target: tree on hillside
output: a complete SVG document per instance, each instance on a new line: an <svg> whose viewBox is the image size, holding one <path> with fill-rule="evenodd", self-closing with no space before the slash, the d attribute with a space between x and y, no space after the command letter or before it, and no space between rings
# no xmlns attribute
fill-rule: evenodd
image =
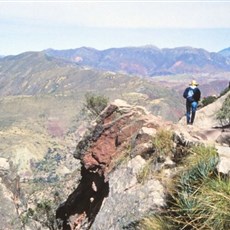
<svg viewBox="0 0 230 230"><path fill-rule="evenodd" d="M94 117L98 116L107 105L109 100L105 96L92 94L93 93L87 93L85 96L84 110L88 110L92 116L93 117Z"/></svg>

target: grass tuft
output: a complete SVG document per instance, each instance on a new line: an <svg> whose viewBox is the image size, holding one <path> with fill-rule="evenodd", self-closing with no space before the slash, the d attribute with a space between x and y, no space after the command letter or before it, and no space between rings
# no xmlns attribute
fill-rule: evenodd
<svg viewBox="0 0 230 230"><path fill-rule="evenodd" d="M183 172L175 179L176 186L174 191L169 195L168 208L164 210L164 212L159 215L146 217L140 223L141 229L145 230L152 229L164 230L203 229L211 229L215 230L226 229L230 229L230 178L228 177L223 178L216 173L216 166L218 162L218 156L216 150L211 147L197 146L189 150L191 154L186 160L187 165Z"/></svg>
<svg viewBox="0 0 230 230"><path fill-rule="evenodd" d="M154 164L163 159L164 162L166 156L169 156L172 152L173 147L173 143L172 136L173 138L172 132L164 129L160 129L162 130L158 130L156 134L153 138L152 142L154 150L154 152L151 156L146 162L146 164L145 164L137 175L137 180L138 182L143 184L147 180L153 175L154 169Z"/></svg>
<svg viewBox="0 0 230 230"><path fill-rule="evenodd" d="M145 164L141 169L140 171L136 176L138 183L144 184L149 178L150 174L151 175L153 171L153 158L151 158L147 160Z"/></svg>
<svg viewBox="0 0 230 230"><path fill-rule="evenodd" d="M164 157L170 154L173 148L173 135L171 131L163 129L160 129L153 138L153 147L154 147L156 152L158 156L162 156Z"/></svg>

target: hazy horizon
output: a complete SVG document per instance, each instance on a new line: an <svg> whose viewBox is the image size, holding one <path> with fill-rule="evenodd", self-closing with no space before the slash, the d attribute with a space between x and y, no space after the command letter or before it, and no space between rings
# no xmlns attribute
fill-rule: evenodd
<svg viewBox="0 0 230 230"><path fill-rule="evenodd" d="M0 1L0 55L14 55L29 51L41 51L49 48L61 50L78 48L83 46L90 47L101 50L131 46L139 47L140 46L151 45L161 48L172 48L186 46L205 49L210 52L217 52L226 48L230 47L230 43L228 39L230 36L230 1L224 1L141 1L78 1L23 1L18 0L14 1Z"/></svg>

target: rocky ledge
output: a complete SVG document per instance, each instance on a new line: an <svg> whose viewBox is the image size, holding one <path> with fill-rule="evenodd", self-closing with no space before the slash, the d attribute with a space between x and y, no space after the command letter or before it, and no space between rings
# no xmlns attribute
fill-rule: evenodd
<svg viewBox="0 0 230 230"><path fill-rule="evenodd" d="M67 230L101 229L113 230L120 229L135 229L135 223L147 214L160 212L162 208L166 205L167 187L166 185L167 179L173 176L177 167L177 162L180 157L180 152L177 151L162 158L156 152L152 143L153 138L159 130L174 130L174 146L175 150L192 143L206 141L200 135L199 139L191 135L193 131L189 131L182 125L177 126L160 118L148 113L143 107L134 107L121 100L117 100L108 106L93 123L77 145L74 155L75 158L80 159L82 165L81 172L82 179L76 189L58 209L56 214L60 224L58 228ZM147 164L150 157L154 163L151 167L156 176L152 177L143 183L139 179L139 174ZM156 175L161 170L161 176Z"/></svg>

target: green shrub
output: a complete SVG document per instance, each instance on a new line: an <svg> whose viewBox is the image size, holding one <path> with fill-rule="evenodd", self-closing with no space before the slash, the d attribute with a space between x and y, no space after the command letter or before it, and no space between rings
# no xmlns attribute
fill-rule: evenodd
<svg viewBox="0 0 230 230"><path fill-rule="evenodd" d="M215 149L210 147L207 148L203 146L198 146L191 149L192 155L189 156L187 160L187 169L182 173L181 173L177 180L177 188L174 194L172 194L172 199L170 205L171 205L168 219L170 223L171 221L175 227L176 225L178 229L199 229L202 227L206 226L205 221L207 219L206 212L208 211L204 206L203 202L206 198L201 191L202 189L209 180L214 178L215 170L218 160L217 154Z"/></svg>
<svg viewBox="0 0 230 230"><path fill-rule="evenodd" d="M30 221L34 220L39 222L44 226L51 230L53 230L57 229L57 225L56 221L54 203L50 200L46 200L46 199L37 203L35 209L29 208L26 212L22 213L20 217L22 222L24 226L25 227Z"/></svg>
<svg viewBox="0 0 230 230"><path fill-rule="evenodd" d="M222 107L217 114L216 117L220 122L222 126L229 125L230 123L230 93L225 100L222 106Z"/></svg>
<svg viewBox="0 0 230 230"><path fill-rule="evenodd" d="M221 178L216 172L216 166L218 162L218 157L215 149L210 147L206 148L203 146L198 146L191 149L191 154L187 160L187 163L191 162L187 167L175 180L176 188L169 197L168 204L168 208L164 210L158 215L151 215L144 218L140 223L140 229L145 230L153 229L162 230L195 229L211 229L215 230L226 229L230 229L230 178Z"/></svg>
<svg viewBox="0 0 230 230"><path fill-rule="evenodd" d="M88 92L85 96L85 100L84 109L88 110L91 114L91 115L95 117L98 116L107 105L109 100L104 96L100 95L96 95L89 93Z"/></svg>
<svg viewBox="0 0 230 230"><path fill-rule="evenodd" d="M216 149L211 146L197 145L198 146L193 146L188 149L188 151L190 154L184 159L183 164L185 165L186 169L190 169L195 167L201 163L199 162L209 162L211 158L212 159L217 159L217 154Z"/></svg>
<svg viewBox="0 0 230 230"><path fill-rule="evenodd" d="M215 100L216 102L217 97L215 96L209 96L204 98L203 98L201 102L202 106L203 107L208 105L214 102Z"/></svg>

